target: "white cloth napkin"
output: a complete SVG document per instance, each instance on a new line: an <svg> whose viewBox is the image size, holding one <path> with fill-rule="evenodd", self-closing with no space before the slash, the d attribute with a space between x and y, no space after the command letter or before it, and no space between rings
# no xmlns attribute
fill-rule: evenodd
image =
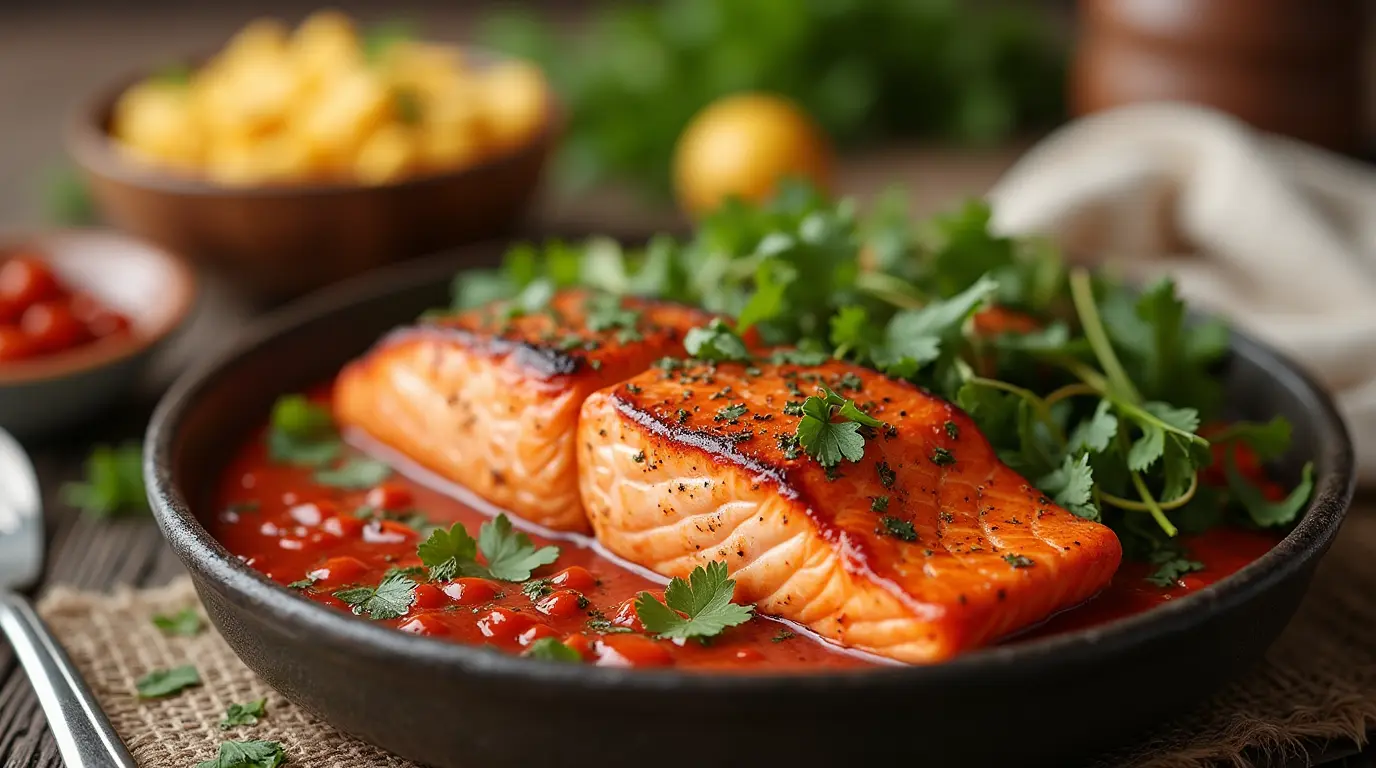
<svg viewBox="0 0 1376 768"><path fill-rule="evenodd" d="M1130 106L1081 119L1057 131L1025 155L990 192L995 228L1005 233L1050 235L1074 254L1094 254L1140 279L1171 273L1190 303L1222 315L1289 354L1307 368L1335 394L1355 439L1362 482L1376 482L1376 170L1352 160L1278 136L1261 133L1224 114L1193 105L1162 103Z"/></svg>

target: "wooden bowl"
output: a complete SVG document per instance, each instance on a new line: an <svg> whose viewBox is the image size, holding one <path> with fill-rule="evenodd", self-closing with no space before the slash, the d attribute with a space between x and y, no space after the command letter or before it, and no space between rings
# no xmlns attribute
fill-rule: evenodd
<svg viewBox="0 0 1376 768"><path fill-rule="evenodd" d="M46 437L90 417L127 392L136 383L157 350L189 316L196 293L195 275L182 261L162 249L115 232L95 230L66 230L0 237L0 249L20 244L33 246L65 284L85 292L129 318L132 334L104 339L55 354L0 365L0 427L23 439Z"/></svg>
<svg viewBox="0 0 1376 768"><path fill-rule="evenodd" d="M106 89L72 116L67 127L67 148L83 171L98 209L108 222L213 269L253 296L270 299L289 297L390 262L496 236L513 230L531 203L557 131L559 110L551 103L546 127L526 145L462 169L418 175L388 184L318 183L236 187L137 163L121 153L108 132L114 107L121 93L148 75L145 71ZM492 61L496 58L477 51L479 60Z"/></svg>

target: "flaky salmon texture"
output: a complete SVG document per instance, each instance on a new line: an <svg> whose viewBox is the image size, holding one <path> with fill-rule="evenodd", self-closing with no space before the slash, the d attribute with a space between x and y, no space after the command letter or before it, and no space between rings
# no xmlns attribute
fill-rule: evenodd
<svg viewBox="0 0 1376 768"><path fill-rule="evenodd" d="M816 367L682 361L684 335L711 318L701 311L671 304L564 291L537 312L518 313L498 304L397 330L342 372L335 387L335 417L523 519L556 530L593 533L610 552L667 576L686 576L698 565L722 559L737 582L736 601L756 604L761 612L791 619L840 644L908 662L935 662L998 640L1090 597L1108 583L1122 555L1112 531L1059 508L1001 462L970 419L956 407L917 388L837 361ZM840 393L886 424L868 435L863 458L827 469L803 452L795 439L803 399L822 385Z"/></svg>
<svg viewBox="0 0 1376 768"><path fill-rule="evenodd" d="M583 404L577 444L583 504L599 542L617 555L667 576L686 576L696 565L723 559L737 582L736 600L756 603L759 611L793 620L840 644L907 662L935 662L990 643L1091 597L1108 583L1121 558L1121 546L1111 529L1064 511L1001 462L969 417L946 401L866 369L835 362L816 367L734 363L711 365L689 361L651 370L591 395ZM802 401L820 385L828 386L887 424L867 439L863 459L827 469L800 451L794 439Z"/></svg>
<svg viewBox="0 0 1376 768"><path fill-rule="evenodd" d="M608 297L572 290L557 293L540 312L517 313L503 302L397 330L343 370L335 385L335 416L341 424L358 429L491 502L527 520L555 530L585 532L589 527L580 503L574 449L579 408L588 394L642 371L661 356L683 354L682 339L688 329L706 322L710 316L698 310L666 303Z"/></svg>

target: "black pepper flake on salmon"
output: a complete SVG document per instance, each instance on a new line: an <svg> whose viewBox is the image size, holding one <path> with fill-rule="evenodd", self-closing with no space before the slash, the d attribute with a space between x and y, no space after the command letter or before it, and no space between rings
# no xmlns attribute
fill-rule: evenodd
<svg viewBox="0 0 1376 768"><path fill-rule="evenodd" d="M945 422L944 427L946 434L953 440L958 439L960 434L959 426L954 422L949 420Z"/></svg>
<svg viewBox="0 0 1376 768"><path fill-rule="evenodd" d="M1023 555L1009 553L1002 558L1012 567L1018 569L1033 567L1036 563L1031 559Z"/></svg>
<svg viewBox="0 0 1376 768"><path fill-rule="evenodd" d="M955 455L945 448L938 447L933 449L930 459L933 463L939 466L946 466L953 465L956 461Z"/></svg>
<svg viewBox="0 0 1376 768"><path fill-rule="evenodd" d="M803 402L789 401L784 404L783 409L784 415L801 416L804 414L803 407Z"/></svg>
<svg viewBox="0 0 1376 768"><path fill-rule="evenodd" d="M633 383L628 382L626 385L626 388L628 392L634 395L638 395L642 393L643 389L639 386Z"/></svg>
<svg viewBox="0 0 1376 768"><path fill-rule="evenodd" d="M871 510L877 512L883 512L887 510L890 502L890 496L877 496L872 498L871 505Z"/></svg>
<svg viewBox="0 0 1376 768"><path fill-rule="evenodd" d="M880 517L880 526L875 530L879 534L896 538L906 542L914 542L918 538L912 522L888 515Z"/></svg>
<svg viewBox="0 0 1376 768"><path fill-rule="evenodd" d="M640 451L632 456L632 460L636 463L644 463L646 460L646 455L644 451Z"/></svg>
<svg viewBox="0 0 1376 768"><path fill-rule="evenodd" d="M676 419L679 424L685 424L690 415L689 411L679 408L676 412Z"/></svg>

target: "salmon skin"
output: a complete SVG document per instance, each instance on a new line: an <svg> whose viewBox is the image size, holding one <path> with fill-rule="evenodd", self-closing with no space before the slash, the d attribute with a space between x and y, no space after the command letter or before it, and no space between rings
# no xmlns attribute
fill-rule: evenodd
<svg viewBox="0 0 1376 768"><path fill-rule="evenodd" d="M912 663L936 662L992 642L1091 597L1108 583L1121 558L1121 546L1111 529L1061 509L1003 463L969 417L944 400L869 370L833 361L820 366L711 364L686 361L648 372L589 396L583 404L578 443L582 498L598 540L615 554L667 576L685 576L705 561L724 560L737 584L737 601L756 603L761 612L794 620L840 644ZM870 430L861 461L843 461L830 472L795 446L800 404L821 384L852 400L887 426Z"/></svg>
<svg viewBox="0 0 1376 768"><path fill-rule="evenodd" d="M335 385L335 413L340 424L354 427L515 515L557 531L588 531L579 500L574 446L579 407L589 393L643 371L661 356L681 354L685 331L710 319L707 313L678 305L565 290L555 295L544 310L517 316L501 303L397 330L343 370Z"/></svg>

